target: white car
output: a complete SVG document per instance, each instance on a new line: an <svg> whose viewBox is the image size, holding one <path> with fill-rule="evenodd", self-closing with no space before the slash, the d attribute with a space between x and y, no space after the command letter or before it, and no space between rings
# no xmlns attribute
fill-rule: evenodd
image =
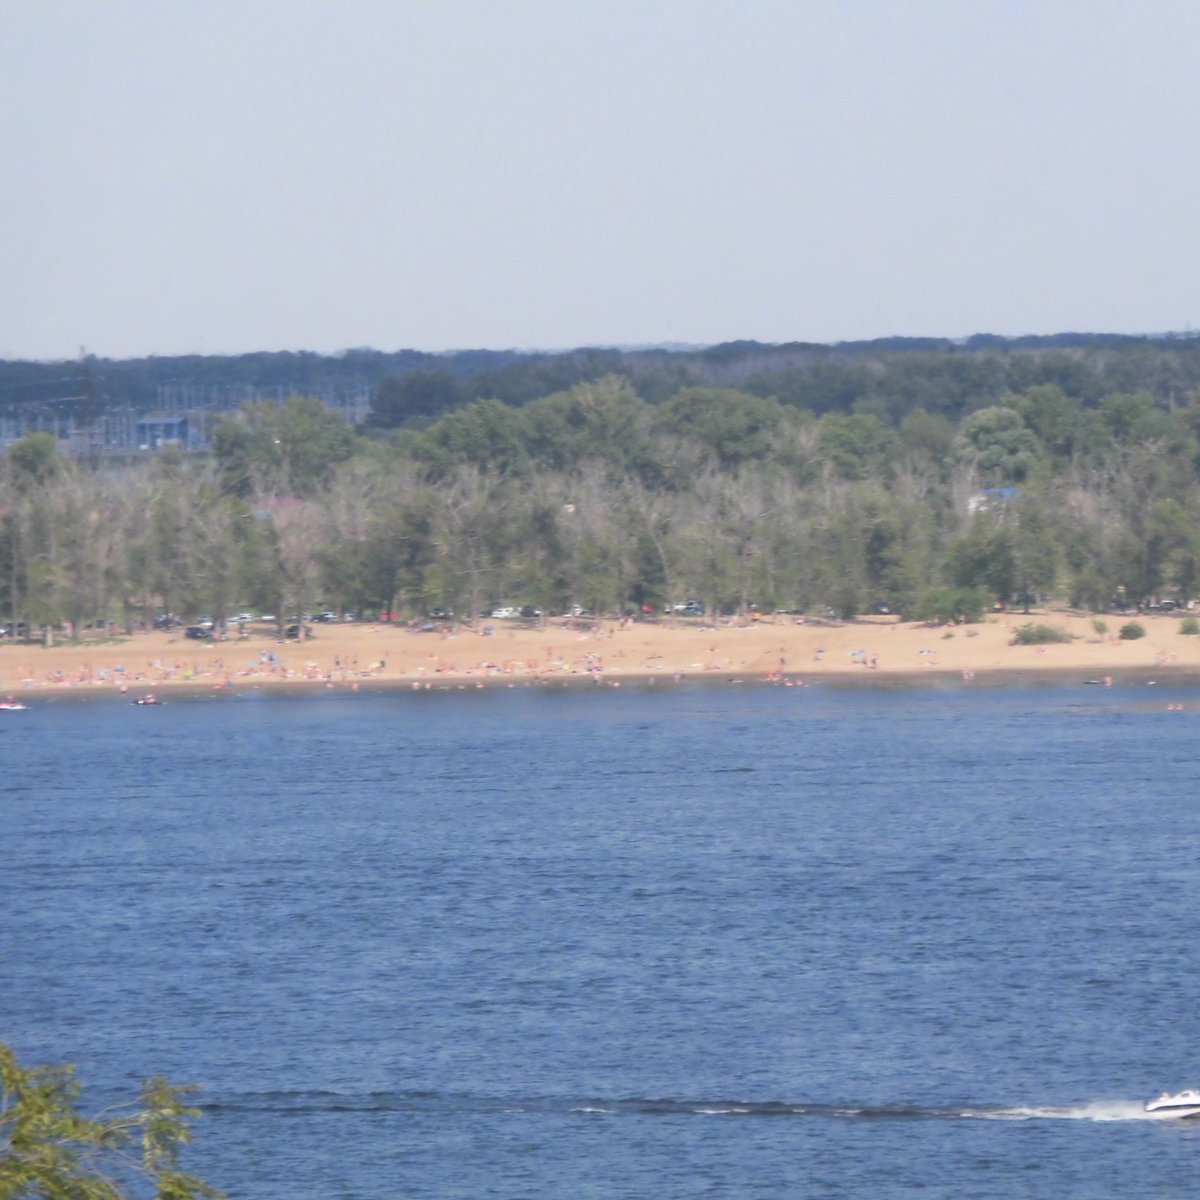
<svg viewBox="0 0 1200 1200"><path fill-rule="evenodd" d="M493 609L490 615L492 619L515 619L519 616L519 612L517 608L509 606Z"/></svg>

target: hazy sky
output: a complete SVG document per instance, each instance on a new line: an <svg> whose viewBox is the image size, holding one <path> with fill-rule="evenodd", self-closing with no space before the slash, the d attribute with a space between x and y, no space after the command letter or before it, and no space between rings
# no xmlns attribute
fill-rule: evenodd
<svg viewBox="0 0 1200 1200"><path fill-rule="evenodd" d="M1181 330L1200 321L1200 3L1190 0L878 0L489 0L0 0L0 357L121 356L287 349L537 347L674 342L841 340L896 335Z"/></svg>

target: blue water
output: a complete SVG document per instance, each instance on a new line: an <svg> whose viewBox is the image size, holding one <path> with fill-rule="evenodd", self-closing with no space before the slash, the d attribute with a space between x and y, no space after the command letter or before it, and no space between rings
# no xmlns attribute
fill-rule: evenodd
<svg viewBox="0 0 1200 1200"><path fill-rule="evenodd" d="M185 1165L238 1198L847 1196L1164 1197L1193 1195L1200 1123L1143 1119L1144 1098L1200 1082L1194 971L1198 936L1200 711L1166 711L1196 694L1158 689L747 690L706 688L195 697L150 710L111 700L48 700L0 721L0 1036L27 1062L73 1060L96 1106L130 1094L151 1073L203 1084L201 1117Z"/></svg>

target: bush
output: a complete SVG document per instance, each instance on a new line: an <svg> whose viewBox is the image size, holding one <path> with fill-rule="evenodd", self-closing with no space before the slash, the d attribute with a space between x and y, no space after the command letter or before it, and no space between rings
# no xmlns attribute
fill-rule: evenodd
<svg viewBox="0 0 1200 1200"><path fill-rule="evenodd" d="M911 621L964 622L970 623L981 621L989 602L987 594L979 589L959 588L939 588L924 590L905 610L903 616Z"/></svg>
<svg viewBox="0 0 1200 1200"><path fill-rule="evenodd" d="M1181 623L1179 630L1180 634L1188 636L1195 636L1200 634L1200 624L1195 616L1187 616Z"/></svg>
<svg viewBox="0 0 1200 1200"><path fill-rule="evenodd" d="M1017 628L1012 640L1013 644L1026 645L1036 645L1056 643L1066 643L1072 640L1071 635L1064 629L1042 623L1036 624L1028 623Z"/></svg>
<svg viewBox="0 0 1200 1200"><path fill-rule="evenodd" d="M1118 636L1122 640L1136 640L1145 636L1145 630L1143 626L1136 622L1128 622L1120 628Z"/></svg>
<svg viewBox="0 0 1200 1200"><path fill-rule="evenodd" d="M1097 618L1092 620L1092 627L1095 633L1100 636L1106 635L1108 631L1108 625L1106 621Z"/></svg>

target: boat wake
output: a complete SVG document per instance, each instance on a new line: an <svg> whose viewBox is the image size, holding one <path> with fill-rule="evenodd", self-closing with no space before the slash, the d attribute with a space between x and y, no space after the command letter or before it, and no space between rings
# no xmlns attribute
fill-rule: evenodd
<svg viewBox="0 0 1200 1200"><path fill-rule="evenodd" d="M715 1099L559 1097L497 1097L433 1091L388 1091L355 1094L323 1091L270 1092L211 1097L197 1106L211 1112L260 1111L291 1117L344 1113L482 1113L566 1115L589 1119L635 1116L784 1119L811 1118L852 1121L990 1120L1007 1121L1068 1120L1096 1122L1178 1121L1179 1117L1168 1112L1147 1112L1141 1100L1097 1100L1068 1105L978 1105L926 1106L905 1104L872 1106L868 1105Z"/></svg>
<svg viewBox="0 0 1200 1200"><path fill-rule="evenodd" d="M1098 1100L1070 1106L1016 1106L1011 1108L980 1112L976 1114L962 1114L1002 1120L1075 1120L1101 1122L1178 1120L1177 1115L1160 1112L1146 1112L1143 1102L1130 1100Z"/></svg>

